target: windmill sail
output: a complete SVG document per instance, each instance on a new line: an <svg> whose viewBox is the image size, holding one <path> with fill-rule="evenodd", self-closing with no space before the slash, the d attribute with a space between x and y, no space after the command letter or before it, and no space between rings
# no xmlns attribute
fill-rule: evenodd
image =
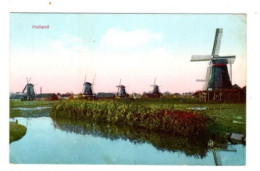
<svg viewBox="0 0 260 171"><path fill-rule="evenodd" d="M212 55L192 55L191 60L191 62L202 61L210 61L212 57Z"/></svg>
<svg viewBox="0 0 260 171"><path fill-rule="evenodd" d="M119 94L119 90L121 85L121 78L118 86L117 85L118 89L117 94Z"/></svg>
<svg viewBox="0 0 260 171"><path fill-rule="evenodd" d="M213 56L218 56L220 48L221 42L223 31L223 29L221 28L219 28L216 30L214 43L212 53Z"/></svg>
<svg viewBox="0 0 260 171"><path fill-rule="evenodd" d="M23 94L25 92L27 85L28 84L26 84L22 92Z"/></svg>
<svg viewBox="0 0 260 171"><path fill-rule="evenodd" d="M217 28L216 30L212 53L211 55L193 55L191 58L191 62L200 61L210 61L210 65L207 71L205 82L206 82L205 89L228 89L232 88L232 84L230 80L230 77L228 73L227 66L226 64L230 64L230 69L230 73L232 73L232 66L231 66L234 62L235 58L235 56L219 56L219 53L223 31L223 29L221 28ZM203 81L201 80L195 80L198 81Z"/></svg>

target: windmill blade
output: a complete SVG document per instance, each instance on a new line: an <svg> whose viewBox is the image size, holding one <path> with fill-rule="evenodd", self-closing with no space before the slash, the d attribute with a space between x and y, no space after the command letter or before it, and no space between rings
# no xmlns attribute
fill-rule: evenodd
<svg viewBox="0 0 260 171"><path fill-rule="evenodd" d="M119 89L121 84L121 77L120 80L118 87L117 85L118 89L117 94L119 93Z"/></svg>
<svg viewBox="0 0 260 171"><path fill-rule="evenodd" d="M213 56L218 56L221 43L222 36L223 32L223 29L221 28L217 28L216 30L214 43L212 53Z"/></svg>
<svg viewBox="0 0 260 171"><path fill-rule="evenodd" d="M154 87L156 82L156 78L155 76L154 83Z"/></svg>
<svg viewBox="0 0 260 171"><path fill-rule="evenodd" d="M85 78L84 82L85 84L86 80L87 77L85 73Z"/></svg>
<svg viewBox="0 0 260 171"><path fill-rule="evenodd" d="M221 166L222 164L221 158L219 153L220 152L216 151L216 157L218 165Z"/></svg>
<svg viewBox="0 0 260 171"><path fill-rule="evenodd" d="M207 69L205 80L205 84L203 88L205 91L207 89L209 80L210 78L211 73L212 69L212 66L209 66Z"/></svg>
<svg viewBox="0 0 260 171"><path fill-rule="evenodd" d="M191 60L191 62L204 61L210 61L211 60L213 56L211 55L192 55Z"/></svg>
<svg viewBox="0 0 260 171"><path fill-rule="evenodd" d="M95 73L93 80L92 85L94 85L94 81L95 81L96 74Z"/></svg>
<svg viewBox="0 0 260 171"><path fill-rule="evenodd" d="M23 94L26 88L27 84L26 84L22 92Z"/></svg>
<svg viewBox="0 0 260 171"><path fill-rule="evenodd" d="M30 78L27 82L27 84L30 82L31 78L30 76Z"/></svg>
<svg viewBox="0 0 260 171"><path fill-rule="evenodd" d="M91 87L92 87L92 94L94 91L94 87L93 87L95 80L96 75L95 73L93 80Z"/></svg>

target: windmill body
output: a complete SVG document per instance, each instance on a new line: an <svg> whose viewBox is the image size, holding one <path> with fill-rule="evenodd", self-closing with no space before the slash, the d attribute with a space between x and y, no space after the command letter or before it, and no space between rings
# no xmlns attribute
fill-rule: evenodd
<svg viewBox="0 0 260 171"><path fill-rule="evenodd" d="M119 87L118 96L121 97L126 97L127 95L125 88L125 86L124 85L120 85Z"/></svg>
<svg viewBox="0 0 260 171"><path fill-rule="evenodd" d="M156 94L160 94L159 90L159 86L157 85L153 85L153 92L151 93Z"/></svg>
<svg viewBox="0 0 260 171"><path fill-rule="evenodd" d="M27 83L24 88L22 92L22 93L24 96L24 100L31 100L35 99L35 94L36 96L34 89L34 85L30 83L29 83L31 79L30 77L29 81L27 77Z"/></svg>
<svg viewBox="0 0 260 171"><path fill-rule="evenodd" d="M160 89L159 91L159 87L160 86L156 85L156 78L155 78L153 86L152 84L151 87L153 87L152 92L150 93L145 93L143 97L146 98L160 98L161 96Z"/></svg>
<svg viewBox="0 0 260 171"><path fill-rule="evenodd" d="M226 64L226 60L224 59L217 59L219 60L214 60L213 63L211 71L211 75L208 82L208 89L231 89L232 87L232 86L228 72L227 66Z"/></svg>
<svg viewBox="0 0 260 171"><path fill-rule="evenodd" d="M27 84L26 87L26 96L30 97L34 97L35 96L34 85L32 84Z"/></svg>
<svg viewBox="0 0 260 171"><path fill-rule="evenodd" d="M85 80L84 80L82 93L83 97L90 98L90 99L95 98L95 95L93 93L93 87L96 75L94 77L92 83L86 81L86 74L85 76Z"/></svg>
<svg viewBox="0 0 260 171"><path fill-rule="evenodd" d="M157 85L156 84L156 79L155 77L154 84L150 86L154 88L153 89L152 94L156 96L160 96L160 94L161 94L159 90L159 86Z"/></svg>
<svg viewBox="0 0 260 171"><path fill-rule="evenodd" d="M123 85L121 85L121 78L120 81L118 85L116 87L118 88L117 95L119 98L129 97L128 96L127 92L126 94L125 86Z"/></svg>
<svg viewBox="0 0 260 171"><path fill-rule="evenodd" d="M232 64L234 63L235 57L236 56L219 56L219 52L221 41L223 30L222 28L217 28L216 31L214 43L212 53L211 55L193 55L191 59L191 62L202 61L209 61L210 63L210 67L209 65L205 80L196 80L199 81L205 81L206 83L205 89L207 90L228 89L232 88L232 75L231 76L231 80L228 71L227 64L230 64L230 73L232 74Z"/></svg>
<svg viewBox="0 0 260 171"><path fill-rule="evenodd" d="M83 87L83 94L82 92L83 96L93 96L92 85L92 84L88 82L84 82Z"/></svg>

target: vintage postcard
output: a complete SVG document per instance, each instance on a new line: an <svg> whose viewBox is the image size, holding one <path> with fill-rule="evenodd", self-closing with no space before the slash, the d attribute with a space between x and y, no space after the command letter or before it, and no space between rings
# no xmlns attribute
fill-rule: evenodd
<svg viewBox="0 0 260 171"><path fill-rule="evenodd" d="M244 166L246 162L246 83L247 55L246 49L247 29L247 14L220 14L126 13L26 13L12 12L10 16L10 143L10 163L19 164L63 164L168 165Z"/></svg>

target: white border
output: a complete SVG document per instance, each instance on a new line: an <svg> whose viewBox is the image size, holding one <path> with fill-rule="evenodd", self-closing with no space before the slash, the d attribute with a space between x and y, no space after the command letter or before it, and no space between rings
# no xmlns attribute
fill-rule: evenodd
<svg viewBox="0 0 260 171"><path fill-rule="evenodd" d="M1 141L0 163L1 170L22 171L29 170L49 171L68 170L87 170L85 169L98 170L110 169L117 170L144 170L148 169L157 170L161 169L166 170L178 169L185 170L195 169L196 170L218 170L216 169L230 170L237 169L235 171L259 168L258 161L259 143L259 117L260 113L258 108L259 104L259 91L258 76L259 54L259 34L260 30L259 25L259 6L256 0L247 1L229 0L217 0L213 1L207 0L183 0L179 1L169 0L160 0L156 1L152 0L101 0L73 0L69 1L59 0L9 0L11 1L4 0L1 4L0 10L1 14L0 50L1 56L0 68L1 78L0 110L1 120L1 135L0 133ZM9 118L9 103L7 99L9 99L9 12L54 12L103 13L243 13L247 14L247 60L247 108L247 147L246 166L236 167L184 166L127 166L118 165L114 166L90 165L17 165L9 164L8 122ZM52 1L52 5L48 4Z"/></svg>

